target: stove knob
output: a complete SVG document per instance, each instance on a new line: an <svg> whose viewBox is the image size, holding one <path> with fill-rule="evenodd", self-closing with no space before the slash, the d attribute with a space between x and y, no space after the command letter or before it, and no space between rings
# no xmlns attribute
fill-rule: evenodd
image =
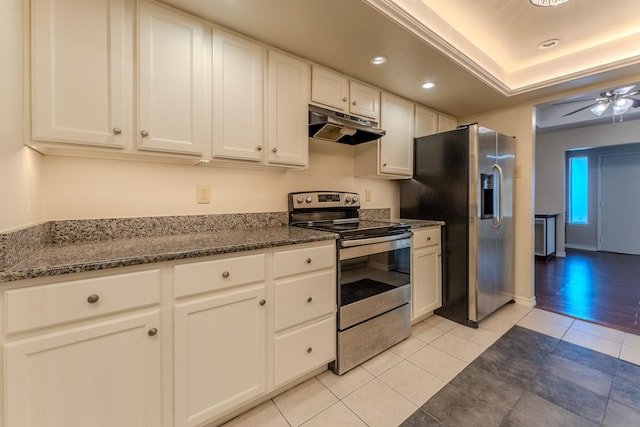
<svg viewBox="0 0 640 427"><path fill-rule="evenodd" d="M307 197L306 199L306 203L311 203L312 201L312 197Z"/></svg>
<svg viewBox="0 0 640 427"><path fill-rule="evenodd" d="M297 200L296 200L298 204L299 204L303 203L304 199L302 197L298 197Z"/></svg>
<svg viewBox="0 0 640 427"><path fill-rule="evenodd" d="M347 203L350 203L351 202L351 198L352 197L348 196L345 198L345 202Z"/></svg>
<svg viewBox="0 0 640 427"><path fill-rule="evenodd" d="M357 203L359 199L357 195L354 195L352 199L353 204L354 203Z"/></svg>

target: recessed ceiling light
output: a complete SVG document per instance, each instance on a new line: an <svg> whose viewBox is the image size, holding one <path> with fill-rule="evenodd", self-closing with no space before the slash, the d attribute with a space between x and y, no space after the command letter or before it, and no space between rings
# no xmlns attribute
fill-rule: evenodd
<svg viewBox="0 0 640 427"><path fill-rule="evenodd" d="M370 62L375 65L380 65L385 63L389 60L388 59L387 57L383 55L378 55L380 56L375 56L370 59Z"/></svg>
<svg viewBox="0 0 640 427"><path fill-rule="evenodd" d="M551 39L541 42L538 46L539 49L547 49L552 48L558 45L559 44L559 40L557 39Z"/></svg>
<svg viewBox="0 0 640 427"><path fill-rule="evenodd" d="M546 7L557 6L564 3L568 2L570 0L530 0L531 3L536 6L542 7Z"/></svg>
<svg viewBox="0 0 640 427"><path fill-rule="evenodd" d="M424 89L429 89L433 88L436 84L433 82L427 82L422 85L423 90Z"/></svg>

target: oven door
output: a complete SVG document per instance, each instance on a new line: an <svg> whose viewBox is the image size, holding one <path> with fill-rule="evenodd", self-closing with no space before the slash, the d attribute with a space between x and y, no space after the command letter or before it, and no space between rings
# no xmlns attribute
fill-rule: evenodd
<svg viewBox="0 0 640 427"><path fill-rule="evenodd" d="M367 320L375 317L408 303L411 297L410 282L410 245L412 232L408 231L399 235L341 241L339 253L339 273L338 278L340 286L338 297L339 312L338 321L338 329L342 331Z"/></svg>

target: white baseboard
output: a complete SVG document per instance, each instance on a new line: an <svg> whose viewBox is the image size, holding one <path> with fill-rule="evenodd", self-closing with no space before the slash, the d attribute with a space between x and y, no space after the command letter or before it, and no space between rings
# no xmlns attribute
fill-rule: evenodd
<svg viewBox="0 0 640 427"><path fill-rule="evenodd" d="M566 255L567 255L565 251L558 251L560 252L556 252L556 257L566 257Z"/></svg>
<svg viewBox="0 0 640 427"><path fill-rule="evenodd" d="M526 298L515 296L514 299L516 304L524 306L528 308L532 308L536 306L536 300L535 296L534 296L530 298Z"/></svg>
<svg viewBox="0 0 640 427"><path fill-rule="evenodd" d="M598 246L573 244L565 243L565 248L575 249L589 251L597 251L597 247Z"/></svg>

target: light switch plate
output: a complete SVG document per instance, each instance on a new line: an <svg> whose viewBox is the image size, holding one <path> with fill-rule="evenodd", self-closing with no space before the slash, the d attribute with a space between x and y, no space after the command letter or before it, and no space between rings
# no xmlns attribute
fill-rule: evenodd
<svg viewBox="0 0 640 427"><path fill-rule="evenodd" d="M210 185L204 185L198 184L196 187L196 202L199 204L210 204L211 202L211 192Z"/></svg>

